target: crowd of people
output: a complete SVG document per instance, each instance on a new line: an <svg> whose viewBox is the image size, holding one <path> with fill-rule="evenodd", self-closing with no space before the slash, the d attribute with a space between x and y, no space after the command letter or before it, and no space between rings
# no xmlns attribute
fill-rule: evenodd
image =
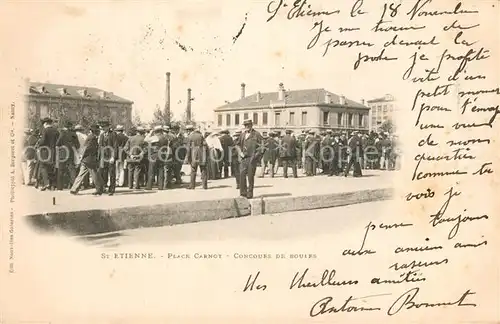
<svg viewBox="0 0 500 324"><path fill-rule="evenodd" d="M241 197L253 198L254 178L260 165L259 177L269 176L274 177L280 166L283 170L283 177L288 178L288 169L294 178L298 178L298 170L302 169L305 176L314 176L320 173L330 176L349 176L351 168L354 177L362 177L362 169L374 169L393 170L399 168L400 154L397 145L397 137L384 132L378 133L361 134L357 131L336 133L332 129L318 134L311 130L296 134L291 130L286 130L284 135L273 131L264 136L254 129L251 120L245 120L242 128L231 135L228 130L203 134L190 124L182 132L179 125L157 125L149 129L142 127L131 127L127 133L122 125L113 127L106 120L87 128L67 122L59 130L50 118L44 118L40 130L25 129L24 150L22 156L22 171L24 184L37 187L40 191L69 189L70 193L76 195L82 189L95 188L94 195L113 195L117 187L152 190L156 186L160 191L182 185L182 164L189 164L191 168L190 179L187 189L195 189L198 170L201 175L202 188L207 189L209 180L233 177Z"/></svg>

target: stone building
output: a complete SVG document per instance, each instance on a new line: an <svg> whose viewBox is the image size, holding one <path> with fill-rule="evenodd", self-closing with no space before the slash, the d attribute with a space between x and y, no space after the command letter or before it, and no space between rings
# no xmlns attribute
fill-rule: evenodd
<svg viewBox="0 0 500 324"><path fill-rule="evenodd" d="M245 92L245 83L241 85L241 98L233 102L228 102L214 110L215 116L214 126L215 130L226 129L233 131L240 128L245 119L252 119L256 130L264 134L274 130L282 133L286 129L291 129L296 133L310 129L319 132L329 129L336 131L368 131L369 123L369 108L363 104L356 102L323 89L286 90L281 82L276 92L258 92L247 96Z"/></svg>
<svg viewBox="0 0 500 324"><path fill-rule="evenodd" d="M29 127L34 128L40 126L39 122L41 118L49 117L53 119L61 126L65 121L70 121L87 126L92 123L102 120L108 120L113 125L121 124L127 127L131 125L133 102L106 91L97 88L34 82L28 82L28 94L26 95L27 121Z"/></svg>
<svg viewBox="0 0 500 324"><path fill-rule="evenodd" d="M371 130L378 131L381 125L386 121L390 121L394 122L396 113L398 108L397 101L391 94L387 94L383 97L377 98L366 101L369 108L370 106L370 122Z"/></svg>

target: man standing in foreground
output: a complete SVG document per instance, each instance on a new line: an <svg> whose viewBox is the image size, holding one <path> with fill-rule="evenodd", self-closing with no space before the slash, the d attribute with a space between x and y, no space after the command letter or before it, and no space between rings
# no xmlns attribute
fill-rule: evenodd
<svg viewBox="0 0 500 324"><path fill-rule="evenodd" d="M99 148L98 146L99 126L94 124L90 129L91 133L87 137L84 146L79 174L76 178L70 191L70 193L75 195L77 194L84 179L86 175L90 173L92 179L95 185L96 190L94 194L99 196L102 195L104 187L103 180L102 180L98 171L98 166L99 162L98 157L98 152Z"/></svg>
<svg viewBox="0 0 500 324"><path fill-rule="evenodd" d="M208 148L204 137L199 130L194 130L194 127L191 125L186 126L186 131L190 132L187 138L187 150L185 159L185 163L189 163L191 167L190 184L187 189L195 190L196 182L196 175L198 167L200 168L203 189L208 189L207 182L207 160Z"/></svg>
<svg viewBox="0 0 500 324"><path fill-rule="evenodd" d="M283 138L282 142L282 146L280 156L283 162L283 177L288 179L288 167L291 166L292 170L293 177L296 178L298 177L297 172L297 166L296 162L297 152L297 142L295 138L292 134L292 130L286 130L286 134Z"/></svg>
<svg viewBox="0 0 500 324"><path fill-rule="evenodd" d="M240 196L248 198L253 198L254 180L257 164L261 159L265 149L262 136L260 133L253 129L253 125L252 120L245 120L243 123L245 130L240 136L237 144L240 149L241 162L240 167ZM247 177L248 179L248 188L247 185Z"/></svg>

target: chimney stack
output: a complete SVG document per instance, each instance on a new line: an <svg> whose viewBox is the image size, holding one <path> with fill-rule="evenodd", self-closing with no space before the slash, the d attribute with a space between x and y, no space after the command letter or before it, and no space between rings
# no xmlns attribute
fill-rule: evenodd
<svg viewBox="0 0 500 324"><path fill-rule="evenodd" d="M241 83L241 99L245 98L245 83Z"/></svg>
<svg viewBox="0 0 500 324"><path fill-rule="evenodd" d="M331 102L331 96L329 92L325 92L325 102L326 104L330 104Z"/></svg>
<svg viewBox="0 0 500 324"><path fill-rule="evenodd" d="M170 72L167 72L166 75L166 81L165 104L164 113L167 119L167 122L170 123Z"/></svg>
<svg viewBox="0 0 500 324"><path fill-rule="evenodd" d="M365 105L365 100L363 99L361 99L361 104L364 105Z"/></svg>
<svg viewBox="0 0 500 324"><path fill-rule="evenodd" d="M187 98L186 115L186 122L189 123L191 122L191 100L192 102L191 95L191 90L189 87L187 90Z"/></svg>
<svg viewBox="0 0 500 324"><path fill-rule="evenodd" d="M284 87L283 83L281 83L279 84L278 99L279 101L283 101L285 96L284 95Z"/></svg>

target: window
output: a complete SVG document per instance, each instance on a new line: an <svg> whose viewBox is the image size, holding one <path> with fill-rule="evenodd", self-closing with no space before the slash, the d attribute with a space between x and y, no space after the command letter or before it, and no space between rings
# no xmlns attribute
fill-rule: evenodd
<svg viewBox="0 0 500 324"><path fill-rule="evenodd" d="M353 126L353 115L354 114L350 113L348 115L348 126Z"/></svg>
<svg viewBox="0 0 500 324"><path fill-rule="evenodd" d="M301 125L307 125L307 112L302 112L301 117Z"/></svg>
<svg viewBox="0 0 500 324"><path fill-rule="evenodd" d="M339 112L338 115L338 125L341 126L343 125L343 113Z"/></svg>
<svg viewBox="0 0 500 324"><path fill-rule="evenodd" d="M247 120L248 118L248 113L244 113L244 118L242 119Z"/></svg>
<svg viewBox="0 0 500 324"><path fill-rule="evenodd" d="M263 113L262 123L263 125L267 125L268 121L268 113L266 112Z"/></svg>
<svg viewBox="0 0 500 324"><path fill-rule="evenodd" d="M280 117L280 113L275 113L275 125L278 126L281 124Z"/></svg>
<svg viewBox="0 0 500 324"><path fill-rule="evenodd" d="M363 127L364 125L364 115L360 113L359 115L358 124L359 127Z"/></svg>
<svg viewBox="0 0 500 324"><path fill-rule="evenodd" d="M388 109L387 105L384 105L383 107L383 111L386 112L388 111Z"/></svg>
<svg viewBox="0 0 500 324"><path fill-rule="evenodd" d="M231 116L232 115L228 114L226 116L226 126L230 126L231 124Z"/></svg>
<svg viewBox="0 0 500 324"><path fill-rule="evenodd" d="M236 126L240 125L240 116L237 112L237 114L235 114L235 124Z"/></svg>
<svg viewBox="0 0 500 324"><path fill-rule="evenodd" d="M222 114L218 114L218 126L222 126L223 121L223 117Z"/></svg>
<svg viewBox="0 0 500 324"><path fill-rule="evenodd" d="M291 126L295 125L295 114L294 112L290 112L289 117L289 125L291 125Z"/></svg>
<svg viewBox="0 0 500 324"><path fill-rule="evenodd" d="M258 113L253 113L253 123L254 125L258 125Z"/></svg>
<svg viewBox="0 0 500 324"><path fill-rule="evenodd" d="M40 118L45 118L49 116L49 112L48 107L46 104L41 104L40 107Z"/></svg>
<svg viewBox="0 0 500 324"><path fill-rule="evenodd" d="M328 125L329 123L329 112L323 112L323 125Z"/></svg>

